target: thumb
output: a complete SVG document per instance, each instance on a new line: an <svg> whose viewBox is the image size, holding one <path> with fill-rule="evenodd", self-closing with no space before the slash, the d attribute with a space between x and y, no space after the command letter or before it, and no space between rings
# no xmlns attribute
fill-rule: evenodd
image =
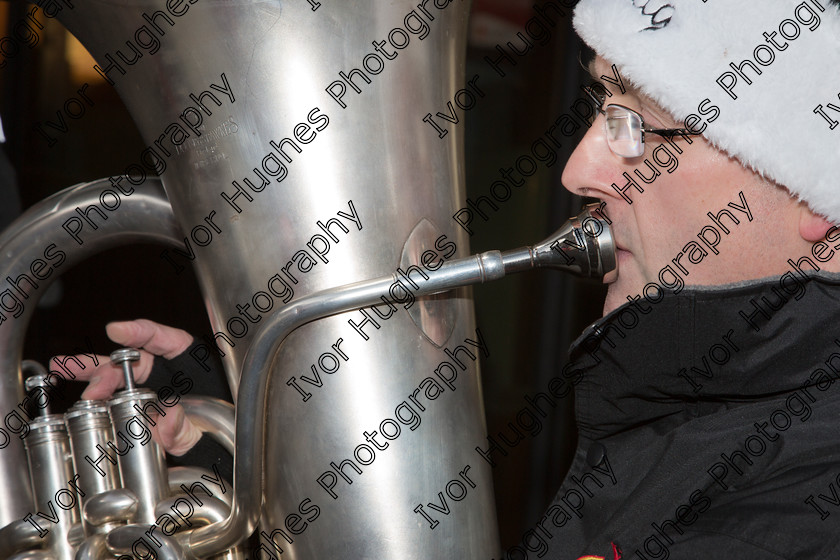
<svg viewBox="0 0 840 560"><path fill-rule="evenodd" d="M176 456L181 456L192 448L202 438L202 432L189 420L182 406L177 405L164 416L160 417L155 429L158 441L167 452Z"/></svg>

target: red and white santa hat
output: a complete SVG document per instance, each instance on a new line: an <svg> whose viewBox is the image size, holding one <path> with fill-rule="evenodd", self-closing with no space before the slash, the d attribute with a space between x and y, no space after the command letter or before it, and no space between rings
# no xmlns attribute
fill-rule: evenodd
<svg viewBox="0 0 840 560"><path fill-rule="evenodd" d="M574 25L577 32L597 53L617 66L621 75L664 108L677 120L701 132L711 143L778 184L784 185L815 211L840 224L840 6L827 0L580 0L575 10Z"/></svg>

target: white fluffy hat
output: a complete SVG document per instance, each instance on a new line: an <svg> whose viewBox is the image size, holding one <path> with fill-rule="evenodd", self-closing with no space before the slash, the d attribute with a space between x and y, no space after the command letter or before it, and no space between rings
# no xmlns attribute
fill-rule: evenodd
<svg viewBox="0 0 840 560"><path fill-rule="evenodd" d="M702 132L710 142L807 201L813 210L840 224L840 23L840 8L828 0L581 0L575 9L574 26L578 33L597 53L618 66L620 73L669 112L680 123L693 114L686 124Z"/></svg>

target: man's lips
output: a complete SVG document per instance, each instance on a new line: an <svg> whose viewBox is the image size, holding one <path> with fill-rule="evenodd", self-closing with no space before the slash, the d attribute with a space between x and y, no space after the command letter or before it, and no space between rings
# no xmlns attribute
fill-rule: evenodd
<svg viewBox="0 0 840 560"><path fill-rule="evenodd" d="M622 243L617 240L615 240L615 247L617 252L633 253L629 250Z"/></svg>
<svg viewBox="0 0 840 560"><path fill-rule="evenodd" d="M617 243L616 244L616 260L618 265L619 271L625 266L632 257L632 252L628 250L623 246Z"/></svg>
<svg viewBox="0 0 840 560"><path fill-rule="evenodd" d="M633 257L631 252L621 249L616 249L616 263L620 271L622 270L626 270L626 268L631 262Z"/></svg>

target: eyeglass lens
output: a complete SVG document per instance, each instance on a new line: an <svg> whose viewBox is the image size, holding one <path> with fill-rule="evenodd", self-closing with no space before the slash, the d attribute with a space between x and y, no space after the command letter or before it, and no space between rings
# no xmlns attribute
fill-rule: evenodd
<svg viewBox="0 0 840 560"><path fill-rule="evenodd" d="M606 124L606 135L609 148L617 155L627 158L639 157L645 152L642 140L642 122L639 115L622 107L614 105L610 105L605 108Z"/></svg>

